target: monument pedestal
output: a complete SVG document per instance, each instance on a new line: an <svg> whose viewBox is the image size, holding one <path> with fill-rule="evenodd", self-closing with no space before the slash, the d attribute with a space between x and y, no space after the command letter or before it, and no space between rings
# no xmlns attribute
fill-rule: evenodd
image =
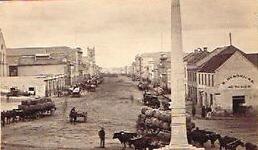
<svg viewBox="0 0 258 150"><path fill-rule="evenodd" d="M168 145L159 149L156 150L204 150L204 148L198 148L191 145Z"/></svg>

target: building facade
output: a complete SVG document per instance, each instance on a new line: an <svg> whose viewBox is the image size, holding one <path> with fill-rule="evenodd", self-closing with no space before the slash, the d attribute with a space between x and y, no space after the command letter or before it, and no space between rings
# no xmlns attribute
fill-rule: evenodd
<svg viewBox="0 0 258 150"><path fill-rule="evenodd" d="M197 101L197 77L198 67L196 63L209 55L209 52L208 52L206 47L202 48L195 49L194 52L192 52L188 54L184 57L185 66L186 74L185 72L186 80L186 85L185 89L186 93L186 98L189 100L194 102L195 104Z"/></svg>
<svg viewBox="0 0 258 150"><path fill-rule="evenodd" d="M76 83L82 75L83 70L82 65L82 50L79 48L74 49L69 47L43 47L21 48L7 48L7 59L9 71L9 76L26 76L49 75L58 75L63 74L66 78L66 85L76 84Z"/></svg>
<svg viewBox="0 0 258 150"><path fill-rule="evenodd" d="M197 105L201 107L204 106L208 107L219 108L235 113L239 113L239 107L243 105L251 106L256 109L258 105L258 69L258 59L257 54L246 54L234 46L230 45L222 48L215 49L213 54L211 51L211 56L209 56L209 59L205 58L207 60L200 66L199 66L196 78L197 86Z"/></svg>
<svg viewBox="0 0 258 150"><path fill-rule="evenodd" d="M0 30L0 77L7 76L7 68L6 53L6 47L5 42L1 29Z"/></svg>

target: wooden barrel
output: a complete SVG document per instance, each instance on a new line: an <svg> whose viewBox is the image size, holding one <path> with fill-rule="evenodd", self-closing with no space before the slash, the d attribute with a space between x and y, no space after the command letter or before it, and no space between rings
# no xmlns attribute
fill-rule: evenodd
<svg viewBox="0 0 258 150"><path fill-rule="evenodd" d="M170 138L171 136L170 132L168 132L160 131L158 135L157 136L161 141L170 142Z"/></svg>
<svg viewBox="0 0 258 150"><path fill-rule="evenodd" d="M170 125L170 123L166 122L162 122L161 124L161 128L165 130L170 131L171 130Z"/></svg>
<svg viewBox="0 0 258 150"><path fill-rule="evenodd" d="M151 118L146 118L145 121L145 125L150 126L152 126L152 122Z"/></svg>
<svg viewBox="0 0 258 150"><path fill-rule="evenodd" d="M159 119L157 118L152 117L151 120L151 125L155 127L160 127L161 123Z"/></svg>
<svg viewBox="0 0 258 150"><path fill-rule="evenodd" d="M160 111L160 115L159 113L158 118L159 119L165 122L171 122L171 115L170 111Z"/></svg>
<svg viewBox="0 0 258 150"><path fill-rule="evenodd" d="M149 117L153 117L154 112L153 109L148 109L145 113L146 116Z"/></svg>
<svg viewBox="0 0 258 150"><path fill-rule="evenodd" d="M143 108L142 106L141 113L144 114L146 114L144 113L148 110L152 108L145 106Z"/></svg>
<svg viewBox="0 0 258 150"><path fill-rule="evenodd" d="M146 116L147 115L141 114L138 116L138 120L137 123L142 124L145 122Z"/></svg>
<svg viewBox="0 0 258 150"><path fill-rule="evenodd" d="M160 116L161 112L160 110L156 109L155 110L153 116L153 117L158 118Z"/></svg>

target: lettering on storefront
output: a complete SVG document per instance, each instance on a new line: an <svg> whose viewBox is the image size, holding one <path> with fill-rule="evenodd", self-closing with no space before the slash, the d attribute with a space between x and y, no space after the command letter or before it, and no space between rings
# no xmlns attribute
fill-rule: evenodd
<svg viewBox="0 0 258 150"><path fill-rule="evenodd" d="M249 85L231 85L227 87L230 88L241 89L246 88L251 88L251 86Z"/></svg>
<svg viewBox="0 0 258 150"><path fill-rule="evenodd" d="M226 79L224 82L222 82L223 85L229 81L235 78L240 78L245 79L253 84L254 84L253 78L252 80L251 78L246 76L247 75L236 74L234 75L233 75L227 78ZM230 86L232 89L234 87L232 84L232 87ZM251 86L249 85L245 85L244 88L246 86ZM248 88L250 87L246 87Z"/></svg>

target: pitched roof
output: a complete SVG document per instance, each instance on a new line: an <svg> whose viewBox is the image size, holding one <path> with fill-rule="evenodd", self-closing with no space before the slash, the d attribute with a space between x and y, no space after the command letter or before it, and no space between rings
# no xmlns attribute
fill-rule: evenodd
<svg viewBox="0 0 258 150"><path fill-rule="evenodd" d="M186 61L188 65L189 64L194 64L208 55L210 53L207 51L197 51L193 52L189 54L184 57L184 61Z"/></svg>
<svg viewBox="0 0 258 150"><path fill-rule="evenodd" d="M7 55L10 56L16 56L33 55L38 54L53 53L57 53L66 51L67 52L75 50L76 49L69 48L71 47L63 46L55 46L53 47L33 47L17 48L7 48L6 51Z"/></svg>
<svg viewBox="0 0 258 150"><path fill-rule="evenodd" d="M209 73L213 72L228 60L236 51L240 52L244 57L246 54L237 48L231 45L229 46L228 46L220 48L223 51L221 51L216 55L214 56L209 60L201 66L199 67L199 71L202 72L209 72ZM219 50L217 49L219 48L215 49L215 50Z"/></svg>
<svg viewBox="0 0 258 150"><path fill-rule="evenodd" d="M246 54L246 58L251 62L257 67L258 67L258 53L252 53L250 54Z"/></svg>

